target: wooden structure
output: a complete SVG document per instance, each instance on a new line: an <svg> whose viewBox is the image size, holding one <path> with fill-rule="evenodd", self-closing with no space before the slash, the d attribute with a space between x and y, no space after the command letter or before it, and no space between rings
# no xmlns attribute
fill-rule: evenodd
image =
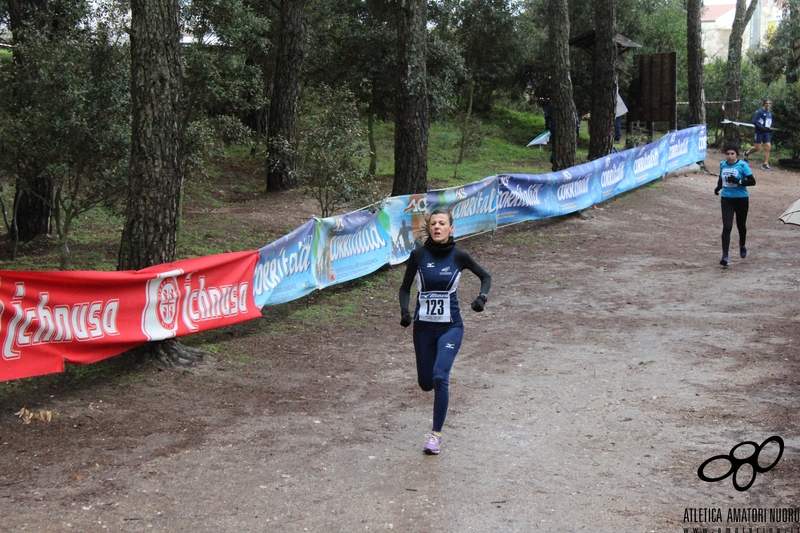
<svg viewBox="0 0 800 533"><path fill-rule="evenodd" d="M634 60L636 76L632 81L629 92L631 101L629 105L628 122L638 121L647 123L652 137L654 122L668 122L670 130L677 130L677 52L657 54L642 54L634 56Z"/></svg>

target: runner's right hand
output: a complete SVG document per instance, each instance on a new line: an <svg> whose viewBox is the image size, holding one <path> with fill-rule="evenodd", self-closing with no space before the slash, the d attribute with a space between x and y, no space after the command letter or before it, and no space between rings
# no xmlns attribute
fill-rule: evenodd
<svg viewBox="0 0 800 533"><path fill-rule="evenodd" d="M402 313L401 318L401 323L400 321L401 326L405 328L407 327L412 323L413 319L410 313L406 310L405 309Z"/></svg>

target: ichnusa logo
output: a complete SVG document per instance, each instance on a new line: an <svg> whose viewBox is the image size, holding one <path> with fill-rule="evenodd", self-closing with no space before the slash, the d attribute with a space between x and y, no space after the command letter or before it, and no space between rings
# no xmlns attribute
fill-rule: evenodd
<svg viewBox="0 0 800 533"><path fill-rule="evenodd" d="M707 482L717 482L731 476L734 488L741 493L747 490L753 485L758 473L766 473L776 466L781 459L784 449L784 440L778 436L773 436L763 441L760 445L752 441L746 441L738 444L731 449L729 455L719 455L711 457L701 464L697 472L700 479ZM768 466L760 466L759 461L759 456L766 446L773 441L779 446L777 456ZM704 470L716 461L728 462L731 466L724 474L712 477L707 476ZM752 472L749 481L743 485L738 483L737 478L740 468L745 465L750 465ZM736 451L747 446L753 447L753 451L749 456L742 458L736 458ZM711 466L712 472L715 466Z"/></svg>

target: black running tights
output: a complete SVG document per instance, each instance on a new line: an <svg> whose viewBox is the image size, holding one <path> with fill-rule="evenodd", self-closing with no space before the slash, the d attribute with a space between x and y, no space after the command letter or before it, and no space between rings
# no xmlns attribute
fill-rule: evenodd
<svg viewBox="0 0 800 533"><path fill-rule="evenodd" d="M722 249L723 255L727 256L729 252L730 241L730 237L733 225L734 214L735 215L739 238L740 247L745 245L746 241L746 222L749 205L749 198L731 198L721 197L721 209L723 225L722 238Z"/></svg>

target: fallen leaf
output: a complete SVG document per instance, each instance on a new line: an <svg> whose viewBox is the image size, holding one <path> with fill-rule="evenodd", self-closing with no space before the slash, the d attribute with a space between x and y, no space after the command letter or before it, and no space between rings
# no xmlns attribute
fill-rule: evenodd
<svg viewBox="0 0 800 533"><path fill-rule="evenodd" d="M26 424L29 424L33 415L32 411L27 410L24 406L21 410L14 414L17 416Z"/></svg>
<svg viewBox="0 0 800 533"><path fill-rule="evenodd" d="M26 424L28 424L33 420L45 422L50 422L56 418L56 415L50 410L41 409L37 412L31 411L24 407L15 414Z"/></svg>

